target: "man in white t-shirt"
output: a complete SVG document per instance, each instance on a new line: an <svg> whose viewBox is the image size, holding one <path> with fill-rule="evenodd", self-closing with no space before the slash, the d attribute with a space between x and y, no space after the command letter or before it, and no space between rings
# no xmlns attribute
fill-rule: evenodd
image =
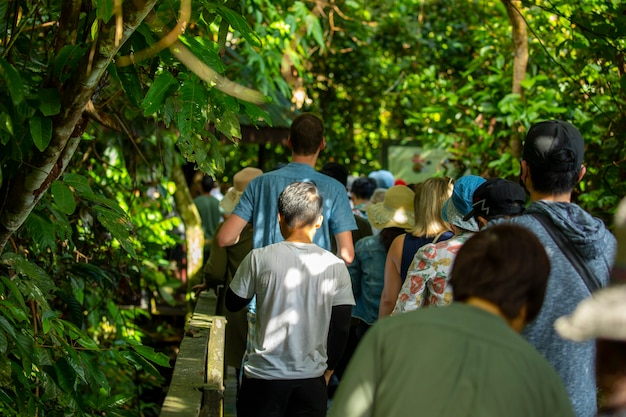
<svg viewBox="0 0 626 417"><path fill-rule="evenodd" d="M244 366L244 375L237 402L237 417L273 417L297 415L325 417L327 404L327 383L343 351L349 330L351 310L354 302L349 274L344 262L333 254L312 243L315 232L322 224L322 199L315 184L307 182L295 182L285 188L278 198L278 214L280 229L285 241L252 250L240 265L226 295L226 306L231 312L243 308L256 295L256 322Z"/></svg>

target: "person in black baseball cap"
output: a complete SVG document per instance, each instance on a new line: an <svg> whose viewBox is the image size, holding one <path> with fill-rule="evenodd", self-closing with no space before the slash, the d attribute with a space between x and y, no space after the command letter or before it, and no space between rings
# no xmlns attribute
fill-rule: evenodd
<svg viewBox="0 0 626 417"><path fill-rule="evenodd" d="M584 141L579 131L570 123L559 120L551 120L538 123L530 128L525 139L523 148L521 182L531 193L531 200L541 199L543 195L547 194L551 195L562 194L564 199L568 200L573 189L586 173L586 169L583 164L584 154ZM532 193L537 194L539 198L533 198ZM532 186L528 186L527 181L532 181Z"/></svg>
<svg viewBox="0 0 626 417"><path fill-rule="evenodd" d="M500 178L492 178L487 180L474 191L472 201L472 210L463 218L466 221L474 217L480 228L484 227L489 221L496 218L513 216L522 214L524 212L526 200L526 192L522 186L514 182Z"/></svg>
<svg viewBox="0 0 626 417"><path fill-rule="evenodd" d="M570 123L560 120L548 120L539 122L530 127L524 141L522 154L520 180L529 193L530 202L522 215L505 220L494 220L489 224L505 221L523 226L535 233L545 248L550 260L551 268L548 288L542 308L536 319L525 328L522 334L527 341L543 354L560 376L566 386L577 417L588 417L596 414L598 401L596 382L593 370L595 347L592 342L576 343L563 339L552 326L555 320L562 316L570 314L581 300L587 298L594 289L608 285L610 269L616 250L616 241L601 219L596 218L572 201L573 190L585 175L583 135ZM577 253L582 259L581 264L590 269L591 273L586 273L573 258ZM595 277L599 283L591 285L586 279L589 275Z"/></svg>

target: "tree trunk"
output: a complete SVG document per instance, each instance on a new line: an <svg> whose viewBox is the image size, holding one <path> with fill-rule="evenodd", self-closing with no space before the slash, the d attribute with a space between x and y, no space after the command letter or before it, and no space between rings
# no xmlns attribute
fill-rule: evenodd
<svg viewBox="0 0 626 417"><path fill-rule="evenodd" d="M122 36L116 44L115 36L116 30L115 18L108 24L103 24L97 40L90 53L86 54L73 76L57 88L61 93L62 111L54 117L52 138L48 147L42 152L35 151L26 158L11 178L6 178L0 191L3 198L0 204L0 253L2 253L10 237L23 223L49 187L64 171L75 152L88 119L83 114L85 108L106 70L121 46L131 35L153 7L156 0L136 1L125 1L123 13L124 19ZM57 45L74 44L76 38L75 28L80 2L63 2L75 7L63 7L58 34Z"/></svg>
<svg viewBox="0 0 626 417"><path fill-rule="evenodd" d="M521 82L525 77L528 61L528 44L526 23L523 17L521 0L502 0L506 8L512 28L512 32L514 47L514 63L513 72L512 93L523 95ZM518 158L521 154L521 141L518 135L513 135L510 142L511 150L513 156Z"/></svg>
<svg viewBox="0 0 626 417"><path fill-rule="evenodd" d="M202 227L200 215L191 195L183 170L179 164L174 163L172 169L171 176L176 185L176 189L174 196L176 207L185 227L185 238L186 274L186 282L182 283L186 287L187 307L192 309L190 303L191 283L200 283L196 276L201 272L204 261L203 257L204 239L204 233Z"/></svg>

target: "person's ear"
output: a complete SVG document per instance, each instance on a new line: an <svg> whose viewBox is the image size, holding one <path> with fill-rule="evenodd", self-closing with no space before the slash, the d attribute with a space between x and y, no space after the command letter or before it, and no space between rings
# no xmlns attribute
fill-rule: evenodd
<svg viewBox="0 0 626 417"><path fill-rule="evenodd" d="M477 216L477 217L479 228L480 229L484 228L487 225L488 221L485 217L481 216Z"/></svg>
<svg viewBox="0 0 626 417"><path fill-rule="evenodd" d="M292 149L292 144L291 139L292 138L288 137L287 142L287 148Z"/></svg>
<svg viewBox="0 0 626 417"><path fill-rule="evenodd" d="M520 310L518 316L512 319L507 320L510 327L518 333L521 333L527 323L527 305L524 305Z"/></svg>
<svg viewBox="0 0 626 417"><path fill-rule="evenodd" d="M315 228L318 229L321 227L323 220L323 215L320 215L318 218L317 222L315 224Z"/></svg>
<svg viewBox="0 0 626 417"><path fill-rule="evenodd" d="M579 174L578 181L581 181L583 177L586 173L587 170L586 169L585 165L581 165L580 171Z"/></svg>
<svg viewBox="0 0 626 417"><path fill-rule="evenodd" d="M520 181L521 185L525 186L529 173L529 170L527 162L528 161L522 160L520 164L521 168L520 175Z"/></svg>
<svg viewBox="0 0 626 417"><path fill-rule="evenodd" d="M322 137L322 141L319 148L319 151L322 151L326 146L326 142L324 137Z"/></svg>

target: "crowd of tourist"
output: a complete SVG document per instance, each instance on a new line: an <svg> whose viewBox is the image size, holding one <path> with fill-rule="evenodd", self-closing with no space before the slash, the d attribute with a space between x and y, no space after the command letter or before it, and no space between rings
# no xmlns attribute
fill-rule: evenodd
<svg viewBox="0 0 626 417"><path fill-rule="evenodd" d="M626 199L619 208L615 222L616 239L603 222L572 202L572 192L585 174L583 137L571 123L555 120L540 122L530 128L524 140L519 181L466 174L454 179L441 176L410 185L385 169L352 178L342 165L330 161L318 172L315 167L326 144L322 119L309 113L296 117L290 129L291 162L268 173L246 167L235 176L235 184L219 203L224 222L211 226L209 256L204 268L205 282L194 289L219 288L219 314L228 315L225 363L238 373L237 416L313 416L354 417L379 416L508 416L559 417L626 416Z"/></svg>

